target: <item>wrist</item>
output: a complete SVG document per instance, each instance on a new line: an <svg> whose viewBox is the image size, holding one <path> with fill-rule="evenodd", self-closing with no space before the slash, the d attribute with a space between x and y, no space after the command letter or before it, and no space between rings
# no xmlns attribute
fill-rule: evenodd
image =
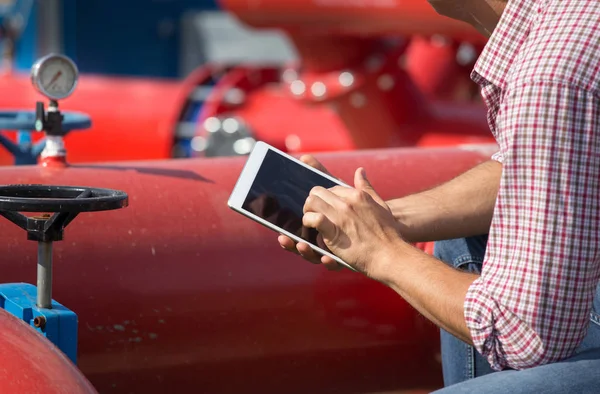
<svg viewBox="0 0 600 394"><path fill-rule="evenodd" d="M379 282L387 286L391 286L394 283L398 273L402 271L402 267L406 264L407 250L413 247L405 241L399 235L396 238L388 242L383 246L379 248L374 252L372 261L373 265L367 274L370 278Z"/></svg>
<svg viewBox="0 0 600 394"><path fill-rule="evenodd" d="M413 195L398 199L392 200L387 203L397 223L397 229L405 241L409 243L426 242L435 238L435 229L438 219L435 214L440 211L440 205L438 201L426 193L421 193L418 195Z"/></svg>
<svg viewBox="0 0 600 394"><path fill-rule="evenodd" d="M406 198L397 199L386 201L386 203L396 222L396 226L397 230L404 240L408 242L418 242L412 238L416 238L413 235L415 225L411 219L410 211L411 213L410 205L406 203Z"/></svg>

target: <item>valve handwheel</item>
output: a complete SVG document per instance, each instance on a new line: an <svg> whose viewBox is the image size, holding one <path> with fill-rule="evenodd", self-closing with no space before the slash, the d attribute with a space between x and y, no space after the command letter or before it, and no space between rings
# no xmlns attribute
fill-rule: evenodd
<svg viewBox="0 0 600 394"><path fill-rule="evenodd" d="M90 212L120 209L128 206L128 196L125 192L111 189L71 186L39 185L26 185L8 185L0 186L0 215L27 231L28 240L38 241L37 303L38 308L51 308L52 300L52 242L63 240L63 233L68 224L81 212ZM24 215L20 212L47 213L43 215L29 217Z"/></svg>
<svg viewBox="0 0 600 394"><path fill-rule="evenodd" d="M14 211L19 212L37 212L76 213L119 209L128 206L128 197L125 192L111 189L73 186L37 185L24 185L0 185L0 212Z"/></svg>

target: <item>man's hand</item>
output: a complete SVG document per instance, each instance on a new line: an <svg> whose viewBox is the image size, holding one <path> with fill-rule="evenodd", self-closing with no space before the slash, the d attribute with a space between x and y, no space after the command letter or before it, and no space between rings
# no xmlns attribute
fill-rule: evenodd
<svg viewBox="0 0 600 394"><path fill-rule="evenodd" d="M291 252L298 254L313 264L323 264L328 270L340 270L342 267L334 260L327 256L322 256L318 254L305 243L297 243L290 238L284 235L280 235L278 238L281 247ZM304 163L329 175L331 174L317 159L310 155L304 155L299 159Z"/></svg>
<svg viewBox="0 0 600 394"><path fill-rule="evenodd" d="M434 188L415 194L396 199L385 201L387 205L393 214L396 221L398 230L403 239L411 243L458 238L483 234L489 231L502 171L502 164L494 160L489 160L449 181ZM334 260L326 256L321 256L316 253L305 243L296 243L286 236L280 235L278 241L284 249L301 255L305 259L315 264L323 264L328 270L338 270L342 268ZM300 161L329 174L326 168L312 156L303 156ZM463 202L469 200L469 205Z"/></svg>
<svg viewBox="0 0 600 394"><path fill-rule="evenodd" d="M385 202L374 190L367 179L364 169L358 168L355 174L355 189L337 186L330 189L315 187L311 192L305 204L303 222L305 226L317 229L322 236L325 243L330 250L349 264L373 279L380 279L378 272L383 271L378 263L387 259L382 258L386 253L393 254L394 246L399 242L403 242L397 230L397 224L389 208Z"/></svg>

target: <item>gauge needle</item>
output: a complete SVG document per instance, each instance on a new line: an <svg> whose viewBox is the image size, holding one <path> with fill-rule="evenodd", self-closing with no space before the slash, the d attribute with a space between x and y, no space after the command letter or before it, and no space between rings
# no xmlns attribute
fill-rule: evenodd
<svg viewBox="0 0 600 394"><path fill-rule="evenodd" d="M53 77L49 83L48 86L49 87L55 82L59 79L62 74L62 71L58 71Z"/></svg>

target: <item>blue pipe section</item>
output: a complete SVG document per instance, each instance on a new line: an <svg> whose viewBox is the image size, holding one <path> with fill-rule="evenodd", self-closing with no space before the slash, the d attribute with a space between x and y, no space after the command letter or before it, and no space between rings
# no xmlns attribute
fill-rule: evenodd
<svg viewBox="0 0 600 394"><path fill-rule="evenodd" d="M4 135L0 134L0 145L13 155L15 160L14 165L32 165L37 163L38 158L45 146L45 138L35 144L32 143L31 133L35 132L35 112L29 111L0 111L0 130L11 131L17 131L17 139L16 143L12 141ZM91 127L91 120L89 116L85 114L73 112L65 112L62 126L62 130L66 133L77 130L83 130Z"/></svg>

